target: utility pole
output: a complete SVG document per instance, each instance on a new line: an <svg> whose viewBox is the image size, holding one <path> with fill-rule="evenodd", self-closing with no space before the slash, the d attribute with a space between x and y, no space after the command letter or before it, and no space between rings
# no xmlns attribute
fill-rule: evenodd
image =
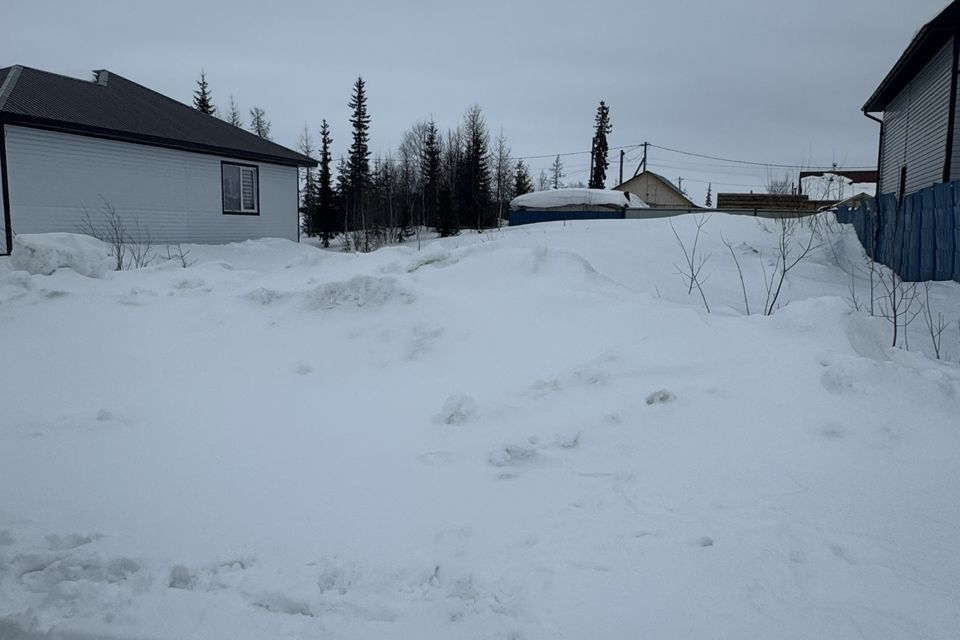
<svg viewBox="0 0 960 640"><path fill-rule="evenodd" d="M681 193L683 192L682 187L682 177L679 177L678 175L678 188L681 192Z"/></svg>
<svg viewBox="0 0 960 640"><path fill-rule="evenodd" d="M591 183L593 178L594 162L595 149L595 145L591 144L591 151L590 168L588 180L588 188Z"/></svg>
<svg viewBox="0 0 960 640"><path fill-rule="evenodd" d="M620 152L619 178L619 184L623 184L623 170L625 151L621 149Z"/></svg>
<svg viewBox="0 0 960 640"><path fill-rule="evenodd" d="M641 172L646 170L647 160L648 142L644 142L642 146L643 146L643 155L641 160L635 172L633 177L636 177Z"/></svg>

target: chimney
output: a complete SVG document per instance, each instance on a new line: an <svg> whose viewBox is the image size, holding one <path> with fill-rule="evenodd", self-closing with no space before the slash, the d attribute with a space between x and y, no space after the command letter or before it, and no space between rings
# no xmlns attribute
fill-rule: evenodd
<svg viewBox="0 0 960 640"><path fill-rule="evenodd" d="M107 86L109 79L109 71L105 70L95 70L96 83L103 87Z"/></svg>

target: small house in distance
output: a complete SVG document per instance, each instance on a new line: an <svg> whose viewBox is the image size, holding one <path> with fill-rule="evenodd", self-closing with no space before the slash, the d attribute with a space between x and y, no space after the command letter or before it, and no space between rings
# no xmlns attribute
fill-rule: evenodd
<svg viewBox="0 0 960 640"><path fill-rule="evenodd" d="M509 225L513 226L541 222L569 220L624 219L629 211L648 207L643 201L634 195L613 190L572 188L540 191L521 195L511 200Z"/></svg>
<svg viewBox="0 0 960 640"><path fill-rule="evenodd" d="M864 114L880 123L878 194L896 194L901 202L904 196L936 184L960 179L960 127L956 126L958 58L960 51L960 1L954 1L918 31L906 49L862 108ZM874 114L883 114L878 119Z"/></svg>
<svg viewBox="0 0 960 640"><path fill-rule="evenodd" d="M126 225L137 226L156 243L220 243L264 237L299 239L298 167L317 166L314 160L107 71L96 71L93 80L83 80L21 66L0 68L0 254L10 253L14 233L82 232L86 214L99 223L107 202Z"/></svg>
<svg viewBox="0 0 960 640"><path fill-rule="evenodd" d="M661 175L648 170L644 170L621 184L616 186L614 190L631 193L642 200L650 207L656 209L661 208L691 209L700 208L694 203L675 185L669 180Z"/></svg>

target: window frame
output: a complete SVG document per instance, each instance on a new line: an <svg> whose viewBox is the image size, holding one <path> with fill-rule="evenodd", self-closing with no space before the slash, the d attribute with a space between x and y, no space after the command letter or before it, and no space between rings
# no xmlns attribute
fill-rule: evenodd
<svg viewBox="0 0 960 640"><path fill-rule="evenodd" d="M229 161L221 161L221 195L222 215L229 215L260 216L260 210L259 165L255 165ZM231 210L226 207L226 197L224 187L224 175L226 166L236 167L240 169L240 195L239 193L240 206L240 210ZM255 197L254 209L243 209L243 182L242 175L243 169L253 169Z"/></svg>

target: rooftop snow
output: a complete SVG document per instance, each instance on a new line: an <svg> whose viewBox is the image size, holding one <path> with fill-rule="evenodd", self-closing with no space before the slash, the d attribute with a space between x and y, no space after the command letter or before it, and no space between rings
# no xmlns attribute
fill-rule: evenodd
<svg viewBox="0 0 960 640"><path fill-rule="evenodd" d="M601 206L617 208L647 208L646 204L635 195L613 190L599 189L587 189L571 188L540 191L524 194L513 199L510 204L510 209L533 208L549 208L575 205L592 206Z"/></svg>

